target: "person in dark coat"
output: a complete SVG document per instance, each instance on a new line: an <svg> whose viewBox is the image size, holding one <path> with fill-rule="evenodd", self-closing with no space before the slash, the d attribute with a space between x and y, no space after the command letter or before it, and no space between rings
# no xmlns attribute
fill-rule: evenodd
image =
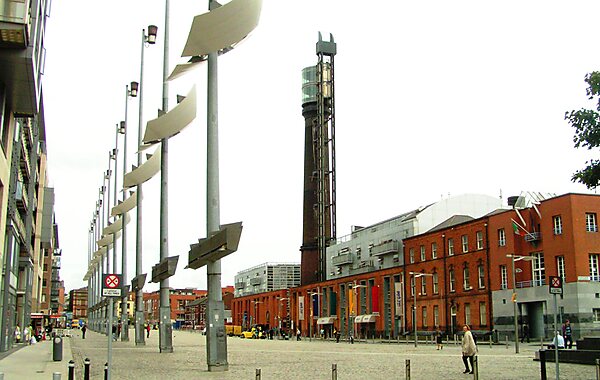
<svg viewBox="0 0 600 380"><path fill-rule="evenodd" d="M87 329L87 325L85 324L84 323L81 329L82 333L82 339L85 339L85 337Z"/></svg>

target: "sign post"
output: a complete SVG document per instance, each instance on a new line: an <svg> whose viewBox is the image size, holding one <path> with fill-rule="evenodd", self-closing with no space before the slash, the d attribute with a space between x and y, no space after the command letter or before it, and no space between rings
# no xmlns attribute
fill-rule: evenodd
<svg viewBox="0 0 600 380"><path fill-rule="evenodd" d="M558 345L558 340L557 336L558 332L557 319L558 315L557 296L558 294L563 295L562 282L562 278L558 276L550 276L549 294L553 294L554 302L554 330L553 332L556 338L555 337L554 351L555 349L556 380L559 380L559 368Z"/></svg>
<svg viewBox="0 0 600 380"><path fill-rule="evenodd" d="M112 330L114 306L114 298L121 298L123 285L122 282L122 275L118 274L103 274L102 289L102 296L109 298L109 316L107 328L108 344L108 352L106 380L110 380L111 376L112 354L112 343L113 339Z"/></svg>

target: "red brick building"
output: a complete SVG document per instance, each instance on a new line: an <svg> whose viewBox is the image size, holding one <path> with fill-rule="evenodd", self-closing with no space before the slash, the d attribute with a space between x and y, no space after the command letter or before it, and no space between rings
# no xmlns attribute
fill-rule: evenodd
<svg viewBox="0 0 600 380"><path fill-rule="evenodd" d="M564 295L559 300L559 322L570 318L575 337L598 330L600 319L600 241L597 218L600 213L600 195L566 194L560 196L523 203L518 199L514 209L501 209L476 219L462 215L456 215L423 233L402 240L401 255L403 259L396 267L354 275L300 287L235 298L232 305L233 323L247 327L257 323L281 328L301 329L305 335L324 329L327 334L335 328L345 334L370 337L374 336L393 337L413 331L414 323L420 333L431 333L438 326L448 333L458 332L463 324L468 324L479 333L487 333L495 329L503 336L514 337L514 314L511 258L506 255L515 255L515 289L519 323L529 323L531 337L548 337L552 335L553 305L547 286L549 276L561 276L564 280ZM413 317L416 296L416 318Z"/></svg>

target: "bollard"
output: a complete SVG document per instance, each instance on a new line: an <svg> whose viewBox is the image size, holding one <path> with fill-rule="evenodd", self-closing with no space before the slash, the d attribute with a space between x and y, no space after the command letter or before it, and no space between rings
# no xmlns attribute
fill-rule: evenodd
<svg viewBox="0 0 600 380"><path fill-rule="evenodd" d="M489 340L489 345L491 349L492 347L493 341L492 336L490 333Z"/></svg>
<svg viewBox="0 0 600 380"><path fill-rule="evenodd" d="M337 380L337 364L335 363L333 364L332 365L332 380Z"/></svg>
<svg viewBox="0 0 600 380"><path fill-rule="evenodd" d="M73 360L70 360L68 366L68 380L74 380L74 368L75 364Z"/></svg>
<svg viewBox="0 0 600 380"><path fill-rule="evenodd" d="M406 342L407 346L408 344L408 335L405 336Z"/></svg>
<svg viewBox="0 0 600 380"><path fill-rule="evenodd" d="M259 368L255 370L255 380L260 380L261 378L261 369Z"/></svg>
<svg viewBox="0 0 600 380"><path fill-rule="evenodd" d="M473 368L472 368L474 376L474 380L478 380L478 357L479 356L475 355L473 357Z"/></svg>
<svg viewBox="0 0 600 380"><path fill-rule="evenodd" d="M410 359L406 359L405 361L406 371L406 380L410 380Z"/></svg>
<svg viewBox="0 0 600 380"><path fill-rule="evenodd" d="M59 372L54 372L53 375L53 380L61 380L61 373Z"/></svg>
<svg viewBox="0 0 600 380"><path fill-rule="evenodd" d="M84 361L84 380L90 380L90 360L89 358L85 358Z"/></svg>
<svg viewBox="0 0 600 380"><path fill-rule="evenodd" d="M105 363L104 368L104 380L108 380L108 363Z"/></svg>
<svg viewBox="0 0 600 380"><path fill-rule="evenodd" d="M543 380L547 380L546 367L546 350L540 350L539 352L540 366L540 375L541 375L540 379Z"/></svg>
<svg viewBox="0 0 600 380"><path fill-rule="evenodd" d="M600 359L595 359L596 367L596 380L600 380Z"/></svg>

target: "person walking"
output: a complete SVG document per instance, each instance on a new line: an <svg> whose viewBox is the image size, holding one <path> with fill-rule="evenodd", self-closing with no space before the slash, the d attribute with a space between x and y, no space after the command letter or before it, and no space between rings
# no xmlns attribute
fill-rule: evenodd
<svg viewBox="0 0 600 380"><path fill-rule="evenodd" d="M301 339L301 332L299 328L298 328L296 332L297 341L300 341Z"/></svg>
<svg viewBox="0 0 600 380"><path fill-rule="evenodd" d="M86 326L85 322L81 328L82 334L82 339L85 339L85 337L87 329L87 324Z"/></svg>
<svg viewBox="0 0 600 380"><path fill-rule="evenodd" d="M146 324L146 330L147 334L146 338L149 338L150 334L150 332L151 328L149 324Z"/></svg>
<svg viewBox="0 0 600 380"><path fill-rule="evenodd" d="M473 365L474 361L474 357L477 352L477 347L474 340L473 336L468 325L464 325L463 328L464 333L462 341L462 359L466 370L462 373L468 373L473 374L474 369ZM471 366L469 370L469 368L469 361Z"/></svg>
<svg viewBox="0 0 600 380"><path fill-rule="evenodd" d="M568 321L567 319L566 321L562 328L563 332L563 335L565 343L565 348L567 348L567 344L568 344L568 348L571 349L573 344L572 335L572 330L569 319Z"/></svg>
<svg viewBox="0 0 600 380"><path fill-rule="evenodd" d="M15 339L16 343L20 343L21 339L21 332L19 324L17 324L15 330Z"/></svg>
<svg viewBox="0 0 600 380"><path fill-rule="evenodd" d="M525 322L522 329L523 330L521 339L521 343L523 343L526 338L528 344L529 342L530 344L529 331L529 327L527 323Z"/></svg>
<svg viewBox="0 0 600 380"><path fill-rule="evenodd" d="M436 331L436 336L437 350L439 350L443 349L443 336L441 330L438 328Z"/></svg>

